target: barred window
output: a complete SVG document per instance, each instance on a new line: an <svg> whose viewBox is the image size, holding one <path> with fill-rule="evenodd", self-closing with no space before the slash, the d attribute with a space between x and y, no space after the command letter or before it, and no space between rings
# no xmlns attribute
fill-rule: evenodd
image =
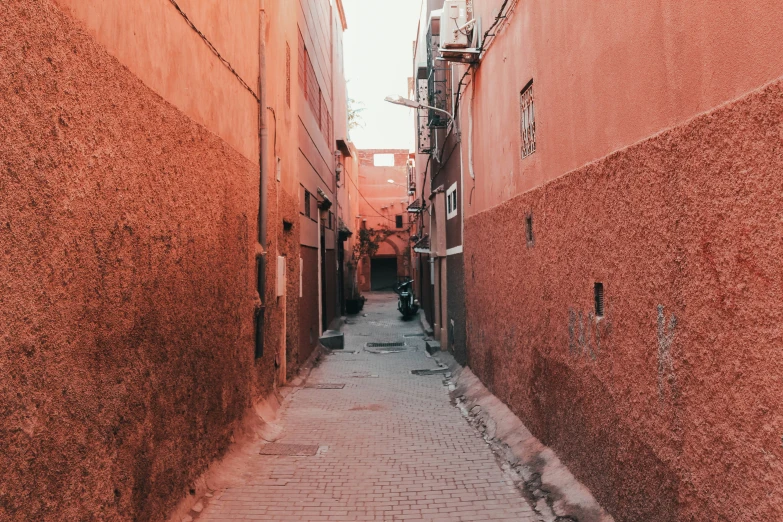
<svg viewBox="0 0 783 522"><path fill-rule="evenodd" d="M532 79L521 92L520 97L520 119L521 141L521 155L523 159L535 152L536 148L535 123L535 116L533 92L533 82Z"/></svg>
<svg viewBox="0 0 783 522"><path fill-rule="evenodd" d="M304 215L309 218L311 218L311 195L309 191L305 190L304 195Z"/></svg>
<svg viewBox="0 0 783 522"><path fill-rule="evenodd" d="M395 218L395 227L399 229L399 228L403 228L403 216L401 215L396 215Z"/></svg>
<svg viewBox="0 0 783 522"><path fill-rule="evenodd" d="M298 40L298 71L299 85L306 94L306 66L308 58L302 34L299 31Z"/></svg>

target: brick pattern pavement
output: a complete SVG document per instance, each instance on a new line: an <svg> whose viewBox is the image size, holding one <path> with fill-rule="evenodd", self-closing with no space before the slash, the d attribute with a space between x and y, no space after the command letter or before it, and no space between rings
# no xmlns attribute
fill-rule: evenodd
<svg viewBox="0 0 783 522"><path fill-rule="evenodd" d="M360 353L331 354L310 374L309 383L346 383L343 389L300 388L289 396L281 418L286 430L279 443L320 445L318 455L306 457L255 455L246 484L217 493L198 518L199 522L247 520L270 521L377 521L402 520L451 521L509 521L532 522L537 520L527 502L503 473L488 446L451 403L441 375L413 376L409 370L436 367L436 363L425 355L423 338L403 338L404 334L421 333L418 322L403 322L396 310L396 297L392 294L370 294L363 316L353 317L345 328L346 350ZM405 341L409 348L402 353L376 354L364 351L366 342Z"/></svg>

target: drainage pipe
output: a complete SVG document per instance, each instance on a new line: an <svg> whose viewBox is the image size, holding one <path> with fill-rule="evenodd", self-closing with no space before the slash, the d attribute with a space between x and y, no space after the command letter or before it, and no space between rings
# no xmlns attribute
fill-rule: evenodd
<svg viewBox="0 0 783 522"><path fill-rule="evenodd" d="M262 255L266 255L267 245L267 212L268 172L267 160L268 152L268 135L266 109L266 84L265 29L266 23L265 0L260 0L259 25L259 60L258 93L259 102L258 106L259 130L259 159L260 175L258 229L258 241L262 250Z"/></svg>
<svg viewBox="0 0 783 522"><path fill-rule="evenodd" d="M259 359L264 353L265 327L267 231L267 216L268 168L267 164L268 148L268 137L266 109L266 86L265 31L266 23L265 0L259 0L259 67L257 91L258 95L259 176L259 206L257 219L258 233L256 248L256 269L258 301L256 303L254 316L255 358Z"/></svg>
<svg viewBox="0 0 783 522"><path fill-rule="evenodd" d="M473 161L473 104L475 91L474 86L472 81L471 84L471 96L468 109L469 131L468 139L469 167L469 173L471 178L475 181L475 177Z"/></svg>

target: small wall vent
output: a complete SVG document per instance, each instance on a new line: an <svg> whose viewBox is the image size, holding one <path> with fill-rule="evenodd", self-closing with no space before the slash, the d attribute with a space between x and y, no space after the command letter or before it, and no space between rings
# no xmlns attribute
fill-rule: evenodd
<svg viewBox="0 0 783 522"><path fill-rule="evenodd" d="M595 315L598 319L599 318L604 316L604 290L603 283L598 282L594 284Z"/></svg>

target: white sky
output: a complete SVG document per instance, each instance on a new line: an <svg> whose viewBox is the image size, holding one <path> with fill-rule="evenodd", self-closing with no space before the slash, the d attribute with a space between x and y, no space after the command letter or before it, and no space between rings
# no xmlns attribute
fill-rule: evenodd
<svg viewBox="0 0 783 522"><path fill-rule="evenodd" d="M349 97L363 103L366 109L362 114L365 126L351 131L351 139L359 149L388 148L412 150L414 145L413 110L383 101L385 97L393 94L407 96L407 79L412 75L412 48L416 35L419 13L422 0L343 0L348 28L344 36L345 66Z"/></svg>

